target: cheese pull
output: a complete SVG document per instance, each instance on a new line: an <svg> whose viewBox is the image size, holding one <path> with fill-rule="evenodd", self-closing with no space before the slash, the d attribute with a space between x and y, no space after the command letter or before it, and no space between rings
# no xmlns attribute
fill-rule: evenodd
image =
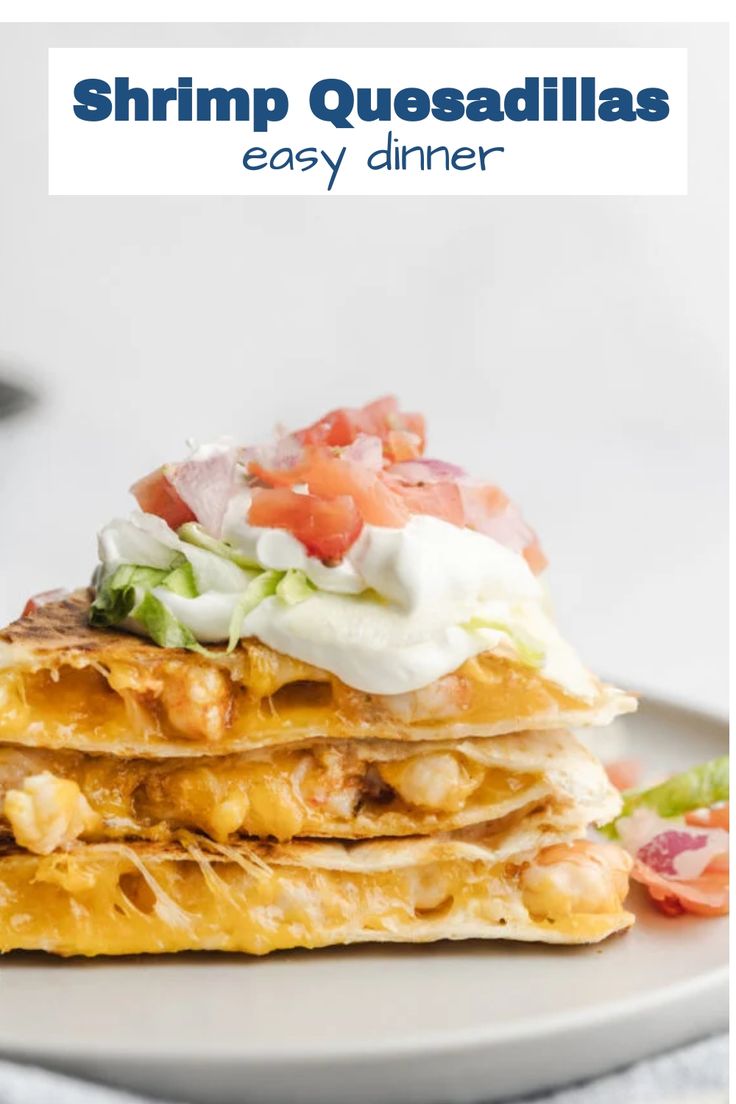
<svg viewBox="0 0 736 1104"><path fill-rule="evenodd" d="M214 846L192 835L175 844L78 844L44 857L9 847L0 858L0 950L41 950L61 955L165 953L192 950L243 952L260 955L281 949L365 942L428 942L441 939L507 939L564 944L594 943L630 926L634 917L623 908L629 861L616 845L578 844L566 849L567 828L549 810L500 830L437 839L364 842L351 845L322 842L264 845ZM556 876L570 861L568 850L574 855L575 881Z"/></svg>

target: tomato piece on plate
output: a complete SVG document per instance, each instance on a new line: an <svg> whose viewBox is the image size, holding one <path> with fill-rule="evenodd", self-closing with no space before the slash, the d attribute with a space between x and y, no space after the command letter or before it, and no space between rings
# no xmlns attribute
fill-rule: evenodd
<svg viewBox="0 0 736 1104"><path fill-rule="evenodd" d="M677 916L687 912L703 916L715 916L726 915L729 910L729 878L727 870L722 863L714 862L698 877L687 880L668 878L658 873L639 860L635 860L631 876L646 887L655 905L668 916Z"/></svg>
<svg viewBox="0 0 736 1104"><path fill-rule="evenodd" d="M174 530L185 523L195 521L196 516L183 500L167 477L164 468L160 468L136 482L130 489L142 511L159 516Z"/></svg>
<svg viewBox="0 0 736 1104"><path fill-rule="evenodd" d="M249 523L254 526L286 529L305 546L308 553L328 563L339 562L360 534L363 522L355 503L349 496L326 498L310 494L300 494L286 488L254 489L248 516Z"/></svg>
<svg viewBox="0 0 736 1104"><path fill-rule="evenodd" d="M35 612L43 606L50 603L60 601L65 597L70 594L69 590L62 588L57 588L34 595L28 599L23 609L21 616L25 617Z"/></svg>
<svg viewBox="0 0 736 1104"><path fill-rule="evenodd" d="M706 809L701 809L692 811L685 814L685 820L688 825L707 828L721 828L727 831L729 830L729 802Z"/></svg>

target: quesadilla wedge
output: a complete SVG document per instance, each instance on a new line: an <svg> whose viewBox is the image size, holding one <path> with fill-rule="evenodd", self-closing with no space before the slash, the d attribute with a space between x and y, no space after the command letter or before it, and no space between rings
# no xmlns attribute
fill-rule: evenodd
<svg viewBox="0 0 736 1104"><path fill-rule="evenodd" d="M460 741L404 744L384 741L321 741L229 755L157 760L129 760L69 751L0 746L0 834L12 836L17 844L42 855L67 846L75 840L144 839L167 842L181 829L199 832L223 843L244 835L285 841L297 836L342 838L395 837L443 832L498 819L544 800L574 804L586 822L608 822L619 812L621 801L596 758L568 732L549 731Z"/></svg>
<svg viewBox="0 0 736 1104"><path fill-rule="evenodd" d="M161 647L127 632L89 626L90 595L81 590L68 598L39 607L0 633L0 740L14 744L145 757L216 755L313 739L374 738L401 741L453 740L534 729L601 724L636 708L635 698L595 681L593 698L575 698L532 668L488 652L468 659L458 670L416 691L393 695L372 695L347 686L331 673L277 652L254 639L242 640L232 652L216 646L205 655L179 648Z"/></svg>
<svg viewBox="0 0 736 1104"><path fill-rule="evenodd" d="M454 465L424 457L424 420L387 398L359 410L334 410L314 424L260 448L216 440L138 480L131 489L141 511L110 521L98 534L98 564L89 589L37 596L0 635L0 951L29 948L67 956L213 950L254 953L362 942L418 942L472 938L594 943L633 922L623 907L631 861L618 846L586 840L589 824L612 821L622 805L599 764L566 728L605 723L636 708L636 699L593 677L557 630L541 574L547 563L536 536L500 488L471 478Z"/></svg>
<svg viewBox="0 0 736 1104"><path fill-rule="evenodd" d="M261 955L278 949L364 942L426 942L441 939L509 939L555 943L593 943L630 926L634 918L621 907L627 891L630 859L615 845L576 839L580 821L570 812L542 808L486 830L402 841L371 841L351 844L304 841L278 845L250 842L226 847L190 834L177 844L79 844L48 856L37 856L9 846L0 853L0 950L42 950L61 955L133 954L196 950L238 951Z"/></svg>

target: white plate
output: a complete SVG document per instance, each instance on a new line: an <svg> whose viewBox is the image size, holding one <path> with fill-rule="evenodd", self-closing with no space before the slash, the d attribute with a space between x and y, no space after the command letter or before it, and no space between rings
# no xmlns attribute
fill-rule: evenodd
<svg viewBox="0 0 736 1104"><path fill-rule="evenodd" d="M264 959L212 955L68 962L35 955L9 955L0 965L0 1054L187 1101L314 1104L389 1104L489 1101L597 1074L726 1026L727 924L722 920L662 917L635 891L631 896L639 918L634 930L596 947L570 948L478 942L420 947L369 947L282 953ZM702 714L650 700L637 715L589 738L604 759L631 754L643 759L651 777L724 753L728 744L725 722Z"/></svg>

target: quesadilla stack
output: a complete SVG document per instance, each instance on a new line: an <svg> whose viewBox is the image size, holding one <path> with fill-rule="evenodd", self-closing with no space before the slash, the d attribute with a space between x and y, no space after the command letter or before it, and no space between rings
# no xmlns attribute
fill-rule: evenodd
<svg viewBox="0 0 736 1104"><path fill-rule="evenodd" d="M426 942L439 939L502 938L565 943L593 942L631 925L624 907L630 861L617 846L588 840L588 825L612 820L621 804L597 761L566 728L604 723L636 707L633 698L591 677L554 627L539 574L545 563L539 544L513 504L495 487L473 481L452 465L425 459L423 420L382 399L364 409L334 411L316 424L258 450L220 441L144 478L132 488L142 511L106 526L99 536L100 562L91 589L38 597L0 636L0 950L39 949L63 955L121 954L202 949L250 952L368 941Z"/></svg>

